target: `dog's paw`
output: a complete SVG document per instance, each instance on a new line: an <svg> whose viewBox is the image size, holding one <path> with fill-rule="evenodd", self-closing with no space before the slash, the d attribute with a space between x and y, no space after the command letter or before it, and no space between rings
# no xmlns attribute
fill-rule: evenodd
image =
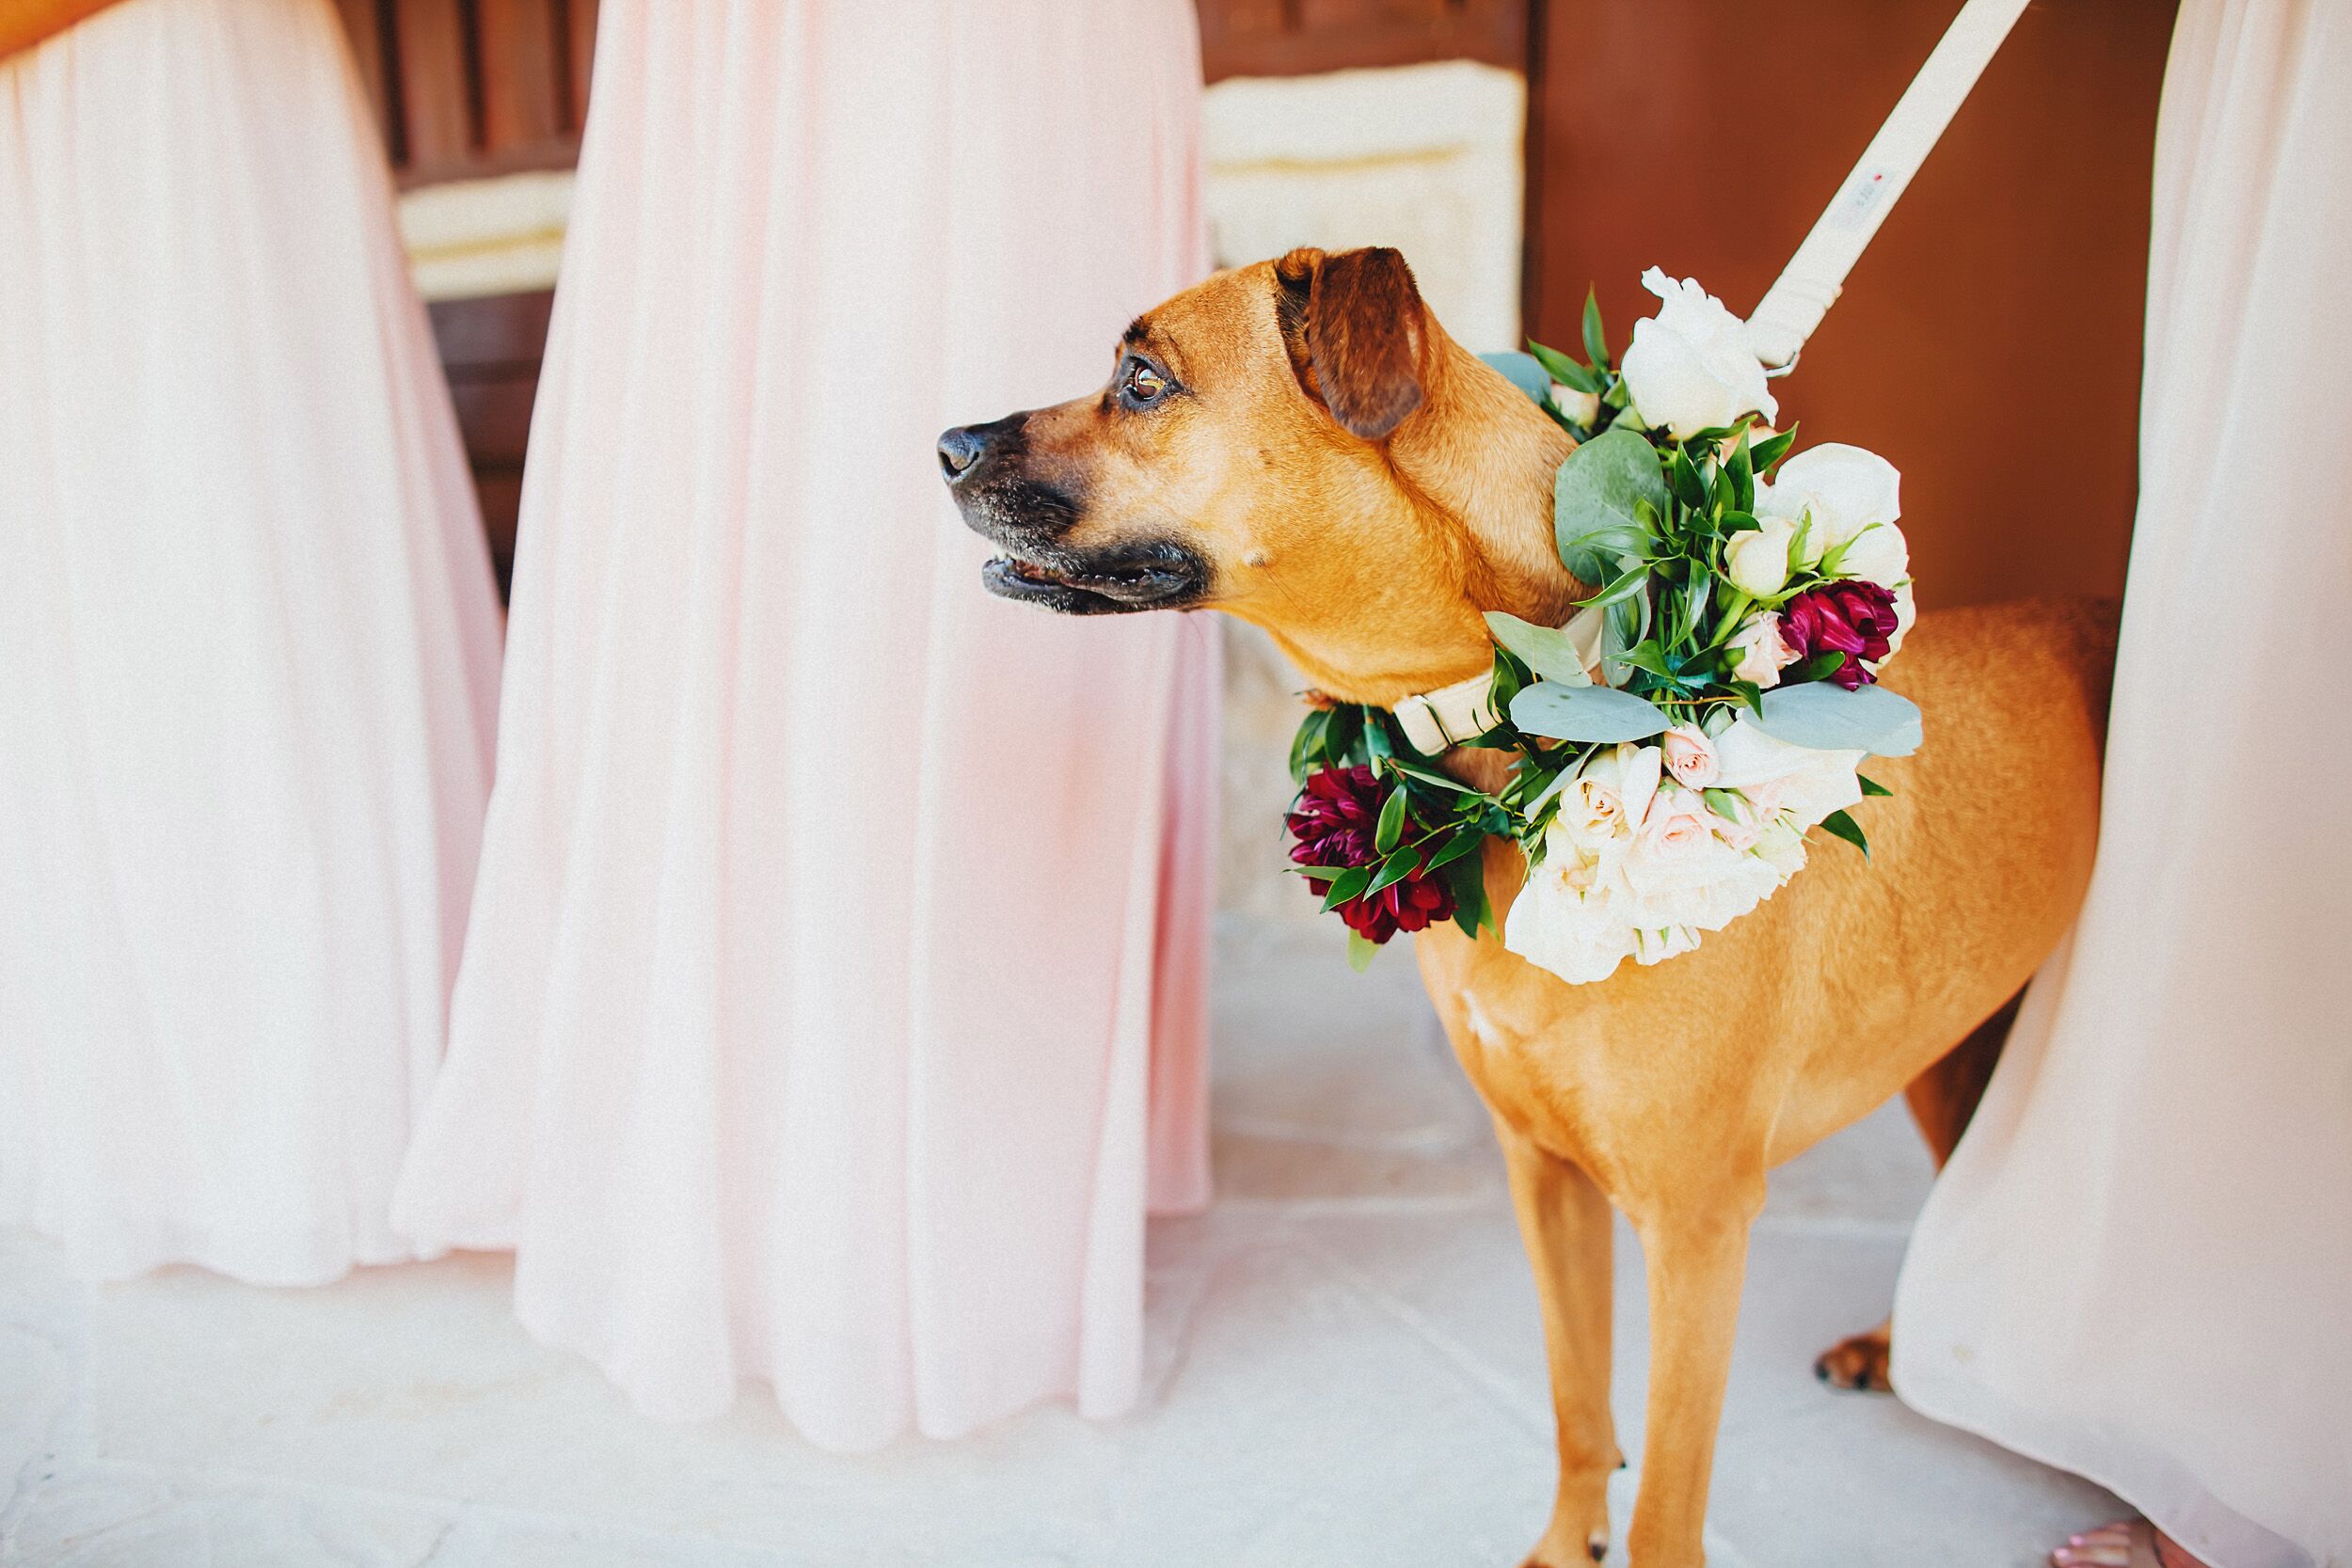
<svg viewBox="0 0 2352 1568"><path fill-rule="evenodd" d="M1609 1533L1604 1529L1589 1535L1581 1549L1570 1547L1565 1556L1547 1545L1542 1545L1522 1563L1522 1568L1589 1568L1589 1564L1601 1562L1607 1558L1610 1544Z"/></svg>
<svg viewBox="0 0 2352 1568"><path fill-rule="evenodd" d="M1526 1559L1521 1568L1588 1568L1607 1558L1611 1540L1605 1474L1588 1483L1563 1489L1578 1495L1573 1501L1564 1495L1543 1537Z"/></svg>
<svg viewBox="0 0 2352 1568"><path fill-rule="evenodd" d="M1888 1327L1884 1325L1850 1338L1828 1349L1815 1363L1816 1377L1834 1387L1846 1390L1891 1392L1889 1374L1890 1340Z"/></svg>

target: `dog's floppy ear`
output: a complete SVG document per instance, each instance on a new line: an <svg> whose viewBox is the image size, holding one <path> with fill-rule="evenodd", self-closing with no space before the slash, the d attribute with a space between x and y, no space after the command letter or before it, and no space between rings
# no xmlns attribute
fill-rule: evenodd
<svg viewBox="0 0 2352 1568"><path fill-rule="evenodd" d="M1324 404L1340 425L1366 440L1384 440L1422 401L1422 364L1426 336L1423 307L1409 268L1399 251L1382 246L1330 254L1311 248L1295 249L1276 262L1278 317L1295 371L1306 390Z"/></svg>

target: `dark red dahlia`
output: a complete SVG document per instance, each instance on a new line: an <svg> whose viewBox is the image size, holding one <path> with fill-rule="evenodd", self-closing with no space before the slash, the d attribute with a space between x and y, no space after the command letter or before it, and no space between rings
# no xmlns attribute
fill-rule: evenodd
<svg viewBox="0 0 2352 1568"><path fill-rule="evenodd" d="M1863 663L1886 657L1898 623L1892 592L1868 580L1848 579L1820 585L1793 597L1782 608L1780 632L1785 642L1802 659L1831 652L1846 656L1826 677L1849 691L1876 679Z"/></svg>
<svg viewBox="0 0 2352 1568"><path fill-rule="evenodd" d="M1285 820L1294 841L1290 856L1297 864L1342 869L1374 865L1382 860L1375 842L1379 816L1394 784L1384 784L1368 766L1322 769L1311 775ZM1417 869L1370 897L1356 897L1337 906L1336 911L1349 927L1376 943L1384 942L1401 929L1411 933L1454 915L1456 900L1444 881ZM1402 843L1412 846L1426 837L1426 830L1413 816L1407 804ZM1309 878L1309 884L1319 896L1328 892L1330 879Z"/></svg>

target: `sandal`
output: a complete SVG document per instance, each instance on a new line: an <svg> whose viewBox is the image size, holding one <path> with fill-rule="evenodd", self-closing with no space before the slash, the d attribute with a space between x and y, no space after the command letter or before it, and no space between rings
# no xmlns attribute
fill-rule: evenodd
<svg viewBox="0 0 2352 1568"><path fill-rule="evenodd" d="M2070 1538L2068 1543L2051 1552L2051 1568L2173 1568L2179 1563L2196 1564L2197 1560L2175 1545L2169 1556L2159 1548L2159 1531L2146 1520L2119 1521Z"/></svg>

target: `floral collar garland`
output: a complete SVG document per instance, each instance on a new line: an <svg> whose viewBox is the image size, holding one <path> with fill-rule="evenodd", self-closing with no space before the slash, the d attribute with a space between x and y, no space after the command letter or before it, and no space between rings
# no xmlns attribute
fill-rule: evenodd
<svg viewBox="0 0 2352 1568"><path fill-rule="evenodd" d="M1511 754L1510 783L1492 795L1449 778L1389 711L1343 704L1318 707L1299 726L1290 762L1301 790L1287 818L1295 869L1349 927L1351 960L1360 969L1391 936L1452 919L1469 935L1493 927L1478 852L1490 837L1515 842L1530 870L1502 934L1508 949L1574 983L1604 979L1629 956L1646 965L1685 951L1772 895L1806 863L1805 833L1816 826L1869 852L1851 808L1883 788L1857 773L1866 754L1907 755L1921 739L1917 708L1875 682L1915 618L1896 469L1862 448L1825 444L1790 456L1795 432L1769 434L1778 408L1736 317L1692 280L1673 281L1653 267L1643 279L1663 307L1637 325L1620 367L1612 366L1596 302L1585 309L1583 363L1534 343L1530 354L1488 357L1581 443L1555 478L1555 539L1567 570L1599 588L1560 629L1493 612L1492 727L1462 744Z"/></svg>

